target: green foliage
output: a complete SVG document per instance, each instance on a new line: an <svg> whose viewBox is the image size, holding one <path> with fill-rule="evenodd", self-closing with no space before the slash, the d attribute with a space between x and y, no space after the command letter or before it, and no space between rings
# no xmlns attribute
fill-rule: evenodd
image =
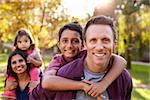
<svg viewBox="0 0 150 100"><path fill-rule="evenodd" d="M66 12L66 8L65 10L61 5L61 4L60 0L18 0L8 1L2 0L0 3L1 7L0 5L0 41L7 42L11 42L14 40L16 31L21 28L26 28L30 30L33 35L34 38L37 46L38 46L41 48L47 48L52 47L55 43L56 45L56 34L58 30L64 23L69 22L73 20L78 20L78 18L73 18L69 16Z"/></svg>
<svg viewBox="0 0 150 100"><path fill-rule="evenodd" d="M4 80L5 80L4 76L0 75L0 95L3 91L4 87Z"/></svg>
<svg viewBox="0 0 150 100"><path fill-rule="evenodd" d="M6 69L7 64L8 54L2 53L0 53L0 73L4 71L4 69Z"/></svg>
<svg viewBox="0 0 150 100"><path fill-rule="evenodd" d="M150 27L149 29L150 23L150 10L149 6L145 6L145 5L140 3L135 6L139 8L138 9L136 8L132 1L128 1L125 5L125 8L121 11L123 11L123 15L121 15L118 21L118 34L119 38L118 45L118 53L121 54L125 54L126 58L125 56L126 59L130 57L129 56L135 60L137 60L148 61L148 57L145 57L144 53L149 51L149 46L150 37L149 39L150 31ZM130 3L131 2L133 3Z"/></svg>

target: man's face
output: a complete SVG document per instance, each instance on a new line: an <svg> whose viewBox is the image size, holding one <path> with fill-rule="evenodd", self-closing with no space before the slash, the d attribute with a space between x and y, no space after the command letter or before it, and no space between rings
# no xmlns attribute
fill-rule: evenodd
<svg viewBox="0 0 150 100"><path fill-rule="evenodd" d="M110 59L111 55L113 51L114 43L113 38L113 34L112 30L109 25L102 25L98 24L100 25L93 25L89 26L86 32L86 42L85 40L84 44L87 50L87 55L88 63L89 61L91 65L92 63L92 66L101 66L106 67Z"/></svg>
<svg viewBox="0 0 150 100"><path fill-rule="evenodd" d="M60 40L57 45L58 45L59 48L62 54L64 55L65 59L65 60L69 61L73 60L73 56L74 57L81 51L82 45L82 44L79 33L76 31L71 30L67 29L65 30L64 30L61 36Z"/></svg>

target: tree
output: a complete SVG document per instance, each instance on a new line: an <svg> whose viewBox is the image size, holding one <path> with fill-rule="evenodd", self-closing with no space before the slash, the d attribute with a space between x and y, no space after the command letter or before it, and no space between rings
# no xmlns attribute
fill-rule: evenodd
<svg viewBox="0 0 150 100"><path fill-rule="evenodd" d="M54 44L56 43L55 33L60 26L61 25L66 22L69 21L68 18L67 14L65 14L65 9L63 9L60 3L60 0L23 0L25 1L19 0L12 0L14 1L8 0L1 0L0 3L0 23L3 23L1 24L0 25L0 41L7 42L11 42L14 40L15 34L17 30L23 27L29 29L32 33L36 42L39 46L41 48L46 47L50 47Z"/></svg>
<svg viewBox="0 0 150 100"><path fill-rule="evenodd" d="M143 49L140 46L143 46L143 44L148 44L144 42L141 41L149 41L148 34L149 34L148 30L149 22L147 24L149 11L150 10L148 6L149 6L149 2L147 2L147 0L140 1L136 0L130 1L132 0L126 0L123 5L124 5L124 8L120 10L122 10L122 15L119 20L119 38L120 39L119 44L119 53L124 53L121 51L123 47L125 50L125 55L127 59L127 68L130 69L131 67L131 54L132 50L136 48L136 50L139 43L139 45L140 49ZM143 50L142 50L138 50L142 53L140 53L140 57L142 57L142 54ZM144 22L146 25L143 27L140 25ZM143 17L146 17L144 20ZM147 12L146 10L147 8ZM142 13L144 14L141 14Z"/></svg>

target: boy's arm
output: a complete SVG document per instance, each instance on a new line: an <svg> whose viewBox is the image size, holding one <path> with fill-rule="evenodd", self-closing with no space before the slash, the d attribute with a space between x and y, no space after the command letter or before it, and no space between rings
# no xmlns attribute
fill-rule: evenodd
<svg viewBox="0 0 150 100"><path fill-rule="evenodd" d="M62 91L67 90L80 90L89 91L91 87L90 85L80 81L76 81L69 79L58 76L50 76L49 74L49 76L45 74L42 80L42 88L50 90Z"/></svg>
<svg viewBox="0 0 150 100"><path fill-rule="evenodd" d="M123 57L113 54L114 60L113 64L111 68L104 78L102 79L103 80L97 83L90 83L92 84L92 88L89 92L88 90L88 94L93 96L97 96L104 92L108 87L121 73L125 67L126 63L126 61Z"/></svg>
<svg viewBox="0 0 150 100"><path fill-rule="evenodd" d="M42 80L42 87L46 89L53 90L80 90L85 87L88 86L90 86L85 83L77 80L82 80L80 79L82 75L81 76L82 70L81 71L82 67L78 66L77 66L79 59L78 60L74 62L70 62L70 63L60 68L57 73L58 76L46 75L45 73ZM86 90L85 88L84 90ZM78 81L75 81L76 80Z"/></svg>
<svg viewBox="0 0 150 100"><path fill-rule="evenodd" d="M48 75L56 75L57 71L58 70L52 69L45 71L45 74Z"/></svg>
<svg viewBox="0 0 150 100"><path fill-rule="evenodd" d="M107 74L106 75L101 82L104 82L102 83L106 84L106 88L120 75L125 67L126 63L126 60L122 57L118 55L114 54L113 55L114 59L113 64L111 68Z"/></svg>

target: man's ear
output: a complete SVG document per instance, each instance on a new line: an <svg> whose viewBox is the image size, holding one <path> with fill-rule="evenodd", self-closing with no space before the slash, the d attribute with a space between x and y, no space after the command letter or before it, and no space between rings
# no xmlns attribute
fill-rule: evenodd
<svg viewBox="0 0 150 100"><path fill-rule="evenodd" d="M60 51L60 44L61 43L57 42L57 46L59 49Z"/></svg>
<svg viewBox="0 0 150 100"><path fill-rule="evenodd" d="M117 40L115 40L113 44L113 52L116 53L117 51L116 52L117 48Z"/></svg>

